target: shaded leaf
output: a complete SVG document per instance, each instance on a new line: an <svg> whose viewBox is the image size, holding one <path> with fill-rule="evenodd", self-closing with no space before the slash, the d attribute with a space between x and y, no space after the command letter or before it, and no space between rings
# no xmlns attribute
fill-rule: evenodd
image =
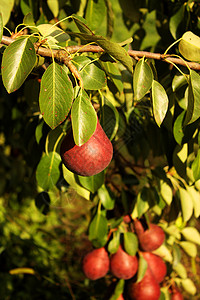
<svg viewBox="0 0 200 300"><path fill-rule="evenodd" d="M178 10L170 19L169 24L169 28L172 35L174 39L177 39L178 37L178 28L184 17L185 7L185 5L181 5L181 6Z"/></svg>
<svg viewBox="0 0 200 300"><path fill-rule="evenodd" d="M60 65L56 63L52 63L46 70L42 77L41 84L39 99L40 110L46 123L53 129L65 120L71 108L73 97L73 90L71 81L70 81L65 68Z"/></svg>
<svg viewBox="0 0 200 300"><path fill-rule="evenodd" d="M59 49L59 48L56 44L65 42L69 40L70 38L68 34L66 33L60 28L54 25L48 24L41 24L37 26L37 28L43 37L47 39L48 43L51 47L53 49Z"/></svg>
<svg viewBox="0 0 200 300"><path fill-rule="evenodd" d="M87 189L91 192L94 193L101 187L104 182L104 172L101 172L97 174L92 176L87 177L83 176L78 176L78 178L82 186Z"/></svg>
<svg viewBox="0 0 200 300"><path fill-rule="evenodd" d="M138 269L137 274L137 282L140 282L143 278L146 272L148 265L147 261L146 261L142 255L139 255Z"/></svg>
<svg viewBox="0 0 200 300"><path fill-rule="evenodd" d="M145 95L150 89L152 85L153 79L153 73L148 63L146 62L144 57L138 61L135 68L133 78L133 79L134 99L138 101L138 100L142 99Z"/></svg>
<svg viewBox="0 0 200 300"><path fill-rule="evenodd" d="M115 231L114 233L113 231L113 237L108 244L108 250L110 254L112 254L116 253L119 247L120 243L120 233L119 231Z"/></svg>
<svg viewBox="0 0 200 300"><path fill-rule="evenodd" d="M93 134L95 131L97 124L97 116L94 108L87 94L87 93L82 90L79 95L75 100L72 106L71 112L71 116L73 135L75 143L79 146L80 146L87 142Z"/></svg>
<svg viewBox="0 0 200 300"><path fill-rule="evenodd" d="M60 176L60 172L59 167L61 160L60 156L58 153L54 152L51 152L47 155L43 156L39 163L37 167L36 174L36 178L39 186L45 190L48 190L54 186L57 182Z"/></svg>
<svg viewBox="0 0 200 300"><path fill-rule="evenodd" d="M199 180L200 178L200 148L197 153L197 155L194 160L192 164L192 170L195 181Z"/></svg>
<svg viewBox="0 0 200 300"><path fill-rule="evenodd" d="M123 87L122 78L121 74L119 70L115 64L111 62L106 62L102 61L101 64L103 67L106 73L109 77L110 79L114 84L120 93L121 92L123 91Z"/></svg>
<svg viewBox="0 0 200 300"><path fill-rule="evenodd" d="M28 37L20 37L12 43L7 47L3 54L2 63L1 70L2 68L2 77L3 83L8 93L14 92L15 90L19 89L24 82L27 77L31 72L36 62L36 55L34 45Z"/></svg>
<svg viewBox="0 0 200 300"><path fill-rule="evenodd" d="M107 232L108 228L107 224L107 220L101 212L98 212L95 216L90 224L89 229L89 240L104 240L104 237L107 236Z"/></svg>
<svg viewBox="0 0 200 300"><path fill-rule="evenodd" d="M104 98L104 104L102 108L102 115L101 122L100 122L103 129L110 140L112 141L116 135L119 127L119 115L118 111L114 105L105 97Z"/></svg>
<svg viewBox="0 0 200 300"><path fill-rule="evenodd" d="M97 0L99 1L92 0L88 0L87 5L85 16L86 21L89 28L92 30L98 29L102 24L105 18L106 14L106 10L105 1L103 0Z"/></svg>
<svg viewBox="0 0 200 300"><path fill-rule="evenodd" d="M72 15L73 20L80 31L82 33L90 35L93 35L93 33L87 25L86 21L83 17L75 15Z"/></svg>
<svg viewBox="0 0 200 300"><path fill-rule="evenodd" d="M153 80L152 87L152 95L153 111L154 117L157 124L159 126L161 125L166 115L168 107L169 100L165 90L161 84L155 80Z"/></svg>

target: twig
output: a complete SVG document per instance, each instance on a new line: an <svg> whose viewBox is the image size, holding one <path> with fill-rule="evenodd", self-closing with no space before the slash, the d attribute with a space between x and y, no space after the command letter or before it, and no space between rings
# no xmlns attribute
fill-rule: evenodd
<svg viewBox="0 0 200 300"><path fill-rule="evenodd" d="M167 63L173 63L179 65L186 66L186 63L189 68L195 70L200 71L200 64L195 62L188 62L188 61L185 63L183 59L179 58L173 57L170 55L166 55L158 53L154 53L145 51L133 50L128 50L128 54L135 59L141 58L144 57L163 61ZM65 49L67 53L72 54L76 53L77 52L81 53L85 52L102 53L104 52L104 49L99 46L93 45L75 45L73 46L69 46L65 48ZM56 59L58 52L59 50L51 50L47 48L43 47L38 47L37 42L35 45L37 53L38 54L45 57L52 57L52 53ZM10 37L4 36L3 36L1 41L0 48L4 46L5 45L9 45L15 40ZM70 58L69 59L65 61L68 63ZM65 52L65 57L66 57L66 53ZM63 55L64 53L65 51L63 51Z"/></svg>

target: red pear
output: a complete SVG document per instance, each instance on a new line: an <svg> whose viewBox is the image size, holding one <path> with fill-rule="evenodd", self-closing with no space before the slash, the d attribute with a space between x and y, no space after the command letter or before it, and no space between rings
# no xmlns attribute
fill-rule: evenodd
<svg viewBox="0 0 200 300"><path fill-rule="evenodd" d="M131 278L136 274L138 267L138 260L136 256L132 256L125 252L120 245L117 252L111 255L110 260L110 270L115 277L126 280Z"/></svg>
<svg viewBox="0 0 200 300"><path fill-rule="evenodd" d="M61 144L60 153L62 160L63 164L71 171L76 174L83 176L91 176L99 173L105 169L109 164L112 158L113 154L113 149L112 144L106 135L99 122L97 118L97 126L95 131L89 140L81 146L76 145L74 141L72 130L65 136Z"/></svg>
<svg viewBox="0 0 200 300"><path fill-rule="evenodd" d="M154 276L149 268L148 267L144 276L140 282L136 282L132 281L129 283L128 292L129 296L131 300L158 300L160 296L160 287Z"/></svg>
<svg viewBox="0 0 200 300"><path fill-rule="evenodd" d="M152 272L155 278L158 282L159 283L161 283L164 279L166 275L167 271L167 269L166 265L164 261L161 257L150 252L143 252L142 254L146 261L147 261L148 265Z"/></svg>
<svg viewBox="0 0 200 300"><path fill-rule="evenodd" d="M180 293L181 292L177 290L173 292L171 296L171 300L184 300L183 295Z"/></svg>
<svg viewBox="0 0 200 300"><path fill-rule="evenodd" d="M135 220L134 223L136 233L138 237L139 241L140 248L144 251L150 252L155 250L160 247L163 243L165 239L165 234L162 228L155 224L150 223L148 229L144 230L140 221L139 220Z"/></svg>
<svg viewBox="0 0 200 300"><path fill-rule="evenodd" d="M109 270L109 257L107 252L104 247L101 248L92 250L91 252L87 253L83 259L83 271L86 277L92 280L96 280L105 276Z"/></svg>

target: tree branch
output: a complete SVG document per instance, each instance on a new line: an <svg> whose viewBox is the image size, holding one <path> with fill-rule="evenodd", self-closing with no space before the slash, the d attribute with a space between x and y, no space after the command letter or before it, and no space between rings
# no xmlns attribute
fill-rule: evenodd
<svg viewBox="0 0 200 300"><path fill-rule="evenodd" d="M173 57L173 55L166 55L158 53L153 53L145 51L129 50L128 49L128 54L132 57L137 60L143 57L159 60L169 63L185 66L187 66L191 69L195 70L200 71L200 64L195 62L189 62L184 60L184 59ZM104 52L104 49L99 46L93 45L73 45L75 46L71 46L65 47L65 58L67 53L69 54L73 54L77 52L81 53L85 52L102 53ZM47 48L39 46L39 48L37 43L36 42L35 46L37 54L38 54L45 57L52 57L52 53L54 57L58 59L58 52L61 50L51 50ZM9 45L15 40L11 38L11 37L3 36L1 41L0 48L4 46L5 45Z"/></svg>

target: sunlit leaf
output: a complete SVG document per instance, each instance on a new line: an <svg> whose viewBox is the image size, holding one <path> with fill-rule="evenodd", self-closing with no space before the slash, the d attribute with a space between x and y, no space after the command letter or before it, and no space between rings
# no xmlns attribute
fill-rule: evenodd
<svg viewBox="0 0 200 300"><path fill-rule="evenodd" d="M183 250L191 257L196 257L197 253L197 247L194 243L186 241L182 241L179 243Z"/></svg>
<svg viewBox="0 0 200 300"><path fill-rule="evenodd" d="M133 78L134 97L135 100L139 100L143 98L145 95L150 89L152 85L153 79L153 73L148 63L146 62L144 57L138 61L135 68Z"/></svg>
<svg viewBox="0 0 200 300"><path fill-rule="evenodd" d="M43 156L39 163L37 167L36 174L36 178L39 186L45 190L48 190L54 186L57 182L59 178L60 174L59 166L61 162L61 160L60 155L56 152L51 152L47 155Z"/></svg>
<svg viewBox="0 0 200 300"><path fill-rule="evenodd" d="M171 204L173 198L173 194L172 187L167 184L168 183L162 180L160 182L160 191L161 195L165 202L169 205Z"/></svg>
<svg viewBox="0 0 200 300"><path fill-rule="evenodd" d="M56 63L51 63L42 76L40 93L39 98L40 110L46 123L53 129L65 120L71 108L73 97L73 93L72 84L68 76L65 68L60 65Z"/></svg>
<svg viewBox="0 0 200 300"><path fill-rule="evenodd" d="M120 233L119 231L115 231L113 234L113 238L109 241L108 246L108 250L110 254L112 254L116 253L119 247L120 243Z"/></svg>
<svg viewBox="0 0 200 300"><path fill-rule="evenodd" d="M191 295L195 295L197 291L196 287L193 282L190 278L186 278L187 279L183 279L181 282L182 286L185 291Z"/></svg>
<svg viewBox="0 0 200 300"><path fill-rule="evenodd" d="M6 25L10 17L11 12L13 8L14 2L14 0L1 0L0 3L0 10L2 14L3 20L3 25Z"/></svg>
<svg viewBox="0 0 200 300"><path fill-rule="evenodd" d="M43 38L47 39L49 45L54 49L58 49L58 47L56 44L65 42L69 40L70 38L68 34L66 33L60 28L54 25L48 24L41 24L37 26L37 28L43 37Z"/></svg>
<svg viewBox="0 0 200 300"><path fill-rule="evenodd" d="M179 263L173 266L174 271L182 278L184 279L187 278L187 271L184 265L179 262Z"/></svg>
<svg viewBox="0 0 200 300"><path fill-rule="evenodd" d="M97 0L99 1L92 0L88 0L87 5L85 16L85 18L90 29L93 30L98 29L98 28L103 22L105 18L106 14L106 10L105 1L103 0Z"/></svg>
<svg viewBox="0 0 200 300"><path fill-rule="evenodd" d="M179 187L179 191L181 206L182 210L183 220L186 222L190 219L193 213L193 202L191 198L189 193L188 193L186 189Z"/></svg>
<svg viewBox="0 0 200 300"><path fill-rule="evenodd" d="M182 229L181 233L187 241L189 241L197 244L200 245L200 234L198 230L196 228L192 227L186 227Z"/></svg>
<svg viewBox="0 0 200 300"><path fill-rule="evenodd" d="M3 32L3 24L2 13L0 13L0 41L1 43Z"/></svg>
<svg viewBox="0 0 200 300"><path fill-rule="evenodd" d="M27 37L21 37L9 45L3 53L2 66L1 65L3 83L8 93L14 92L16 90L22 85L27 77L31 72L36 62L36 54L34 46L30 39Z"/></svg>
<svg viewBox="0 0 200 300"><path fill-rule="evenodd" d="M188 186L187 188L188 192L190 195L193 202L194 210L194 214L195 218L198 218L200 215L200 195L199 191L196 190L194 186Z"/></svg>
<svg viewBox="0 0 200 300"><path fill-rule="evenodd" d="M178 28L181 22L183 21L185 9L186 8L184 4L178 9L174 15L172 15L169 21L169 28L172 35L174 39L177 39L178 37Z"/></svg>
<svg viewBox="0 0 200 300"><path fill-rule="evenodd" d="M161 84L155 80L153 80L152 87L152 93L153 111L154 117L157 124L159 126L161 125L166 115L168 108L168 104L169 102L168 97L165 90Z"/></svg>
<svg viewBox="0 0 200 300"><path fill-rule="evenodd" d="M138 239L137 237L134 233L130 232L124 232L124 246L125 250L129 255L134 256L135 256L137 251L138 251Z"/></svg>
<svg viewBox="0 0 200 300"><path fill-rule="evenodd" d="M95 131L97 124L97 116L94 108L86 92L82 91L81 91L79 95L75 100L72 106L71 114L72 126L74 140L77 145L80 146L87 142L91 136L92 136Z"/></svg>
<svg viewBox="0 0 200 300"><path fill-rule="evenodd" d="M200 60L200 37L196 35L190 31L188 31L184 33L179 43L179 50L183 57L190 61L194 61L199 62Z"/></svg>
<svg viewBox="0 0 200 300"><path fill-rule="evenodd" d="M59 0L47 0L47 3L50 9L54 16L55 17L57 17L59 12Z"/></svg>

